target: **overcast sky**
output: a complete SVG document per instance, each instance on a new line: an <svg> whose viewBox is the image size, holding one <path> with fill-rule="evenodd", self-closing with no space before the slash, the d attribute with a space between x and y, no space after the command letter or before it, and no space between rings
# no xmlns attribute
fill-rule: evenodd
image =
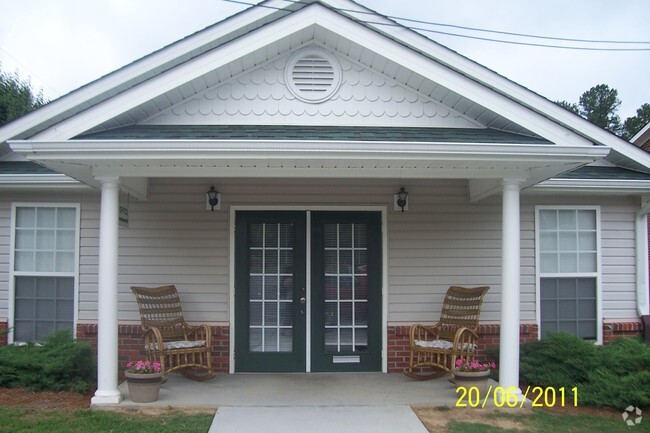
<svg viewBox="0 0 650 433"><path fill-rule="evenodd" d="M42 88L47 99L54 99L160 48L225 18L248 7L219 0L0 0L0 60L3 70L11 72L18 70L22 78L30 78L35 88ZM650 41L650 0L359 0L362 4L382 14L476 28L555 37L598 40ZM634 115L642 103L650 103L650 51L613 52L568 50L514 45L427 33L428 37L550 99L577 102L580 95L592 86L603 83L618 90L622 105L619 114L622 119ZM650 49L650 44L637 45L583 44L572 42L574 46ZM492 38L506 38L500 35L464 31L452 28L428 27L436 30ZM548 44L568 44L558 41L515 37L515 41ZM425 27L421 24L402 22L409 25Z"/></svg>

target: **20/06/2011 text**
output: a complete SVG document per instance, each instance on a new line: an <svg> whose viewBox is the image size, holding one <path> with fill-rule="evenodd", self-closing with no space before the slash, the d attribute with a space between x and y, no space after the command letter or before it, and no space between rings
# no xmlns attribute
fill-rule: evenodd
<svg viewBox="0 0 650 433"><path fill-rule="evenodd" d="M531 407L551 407L556 406L565 407L567 404L567 395L569 398L568 405L578 406L578 388L574 387L568 391L563 387L559 388L547 387L527 387L525 392L522 396L517 388L511 387L505 389L500 386L490 386L484 396L478 387L457 387L456 392L459 396L456 402L456 407L484 408L489 400L491 393L494 406L499 407L523 407L527 398L530 398L532 402Z"/></svg>

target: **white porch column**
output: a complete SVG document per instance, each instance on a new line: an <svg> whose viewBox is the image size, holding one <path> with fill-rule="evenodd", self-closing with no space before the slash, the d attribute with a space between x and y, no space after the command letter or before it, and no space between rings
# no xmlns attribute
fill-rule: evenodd
<svg viewBox="0 0 650 433"><path fill-rule="evenodd" d="M119 180L116 176L97 179L101 182L100 233L99 248L98 297L98 360L97 371L98 388L91 402L93 404L117 404L123 399L118 387L118 322L117 318L118 298L117 286L118 280L118 246L119 224Z"/></svg>
<svg viewBox="0 0 650 433"><path fill-rule="evenodd" d="M505 179L503 183L502 258L501 316L500 329L500 342L499 379L500 385L506 390L511 387L517 388L515 392L508 392L510 396L516 395L521 397L521 391L518 384L519 374L520 324L520 181L516 180Z"/></svg>

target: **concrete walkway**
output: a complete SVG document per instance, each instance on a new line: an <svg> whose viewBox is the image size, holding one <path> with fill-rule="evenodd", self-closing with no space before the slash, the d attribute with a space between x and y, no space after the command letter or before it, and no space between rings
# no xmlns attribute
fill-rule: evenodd
<svg viewBox="0 0 650 433"><path fill-rule="evenodd" d="M128 397L128 390L125 383L119 387L126 397L119 407L138 408L145 407L218 409L209 433L271 433L275 432L288 433L300 432L357 433L426 433L427 431L410 408L411 404L454 407L457 399L454 385L444 378L430 381L414 381L399 374L365 373L311 373L307 374L245 374L221 375L210 381L201 383L188 380L179 375L171 375L167 383L162 386L158 402L143 404L133 403Z"/></svg>

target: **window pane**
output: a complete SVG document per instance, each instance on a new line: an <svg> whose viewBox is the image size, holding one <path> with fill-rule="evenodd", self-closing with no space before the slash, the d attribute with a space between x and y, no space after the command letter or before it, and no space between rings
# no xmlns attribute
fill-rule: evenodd
<svg viewBox="0 0 650 433"><path fill-rule="evenodd" d="M75 231L71 230L59 230L56 234L56 248L58 251L63 250L70 251L74 251L75 247Z"/></svg>
<svg viewBox="0 0 650 433"><path fill-rule="evenodd" d="M15 246L17 250L34 250L35 246L35 233L33 230L17 229L16 232L16 237Z"/></svg>
<svg viewBox="0 0 650 433"><path fill-rule="evenodd" d="M38 208L36 215L36 228L56 228L55 222L56 208Z"/></svg>
<svg viewBox="0 0 650 433"><path fill-rule="evenodd" d="M578 280L577 284L578 292L578 297L586 299L596 299L596 280L593 278L582 278Z"/></svg>
<svg viewBox="0 0 650 433"><path fill-rule="evenodd" d="M557 306L557 300L541 300L541 321L547 321L552 320L554 321L558 319Z"/></svg>
<svg viewBox="0 0 650 433"><path fill-rule="evenodd" d="M582 321L578 322L578 328L577 335L582 338L590 340L595 340L597 337L596 323L594 319L594 321Z"/></svg>
<svg viewBox="0 0 650 433"><path fill-rule="evenodd" d="M348 248L352 247L352 224L339 224L339 248Z"/></svg>
<svg viewBox="0 0 650 433"><path fill-rule="evenodd" d="M558 228L561 230L574 230L577 228L576 215L576 211L570 210L559 210L558 213L558 224L559 222Z"/></svg>
<svg viewBox="0 0 650 433"><path fill-rule="evenodd" d="M556 232L540 232L540 250L546 252L551 252L558 251L558 247L557 234Z"/></svg>
<svg viewBox="0 0 650 433"><path fill-rule="evenodd" d="M594 320L595 322L596 316L596 303L595 299L591 300L581 300L578 305L578 319L583 320Z"/></svg>
<svg viewBox="0 0 650 433"><path fill-rule="evenodd" d="M596 232L580 232L578 236L579 236L578 243L579 251L585 252L592 251L596 251Z"/></svg>
<svg viewBox="0 0 650 433"><path fill-rule="evenodd" d="M576 279L564 278L562 279L558 279L558 298L563 299L575 299L577 294L576 288L577 284Z"/></svg>
<svg viewBox="0 0 650 433"><path fill-rule="evenodd" d="M542 210L539 212L540 224L540 229L545 230L557 230L557 211L551 210Z"/></svg>
<svg viewBox="0 0 650 433"><path fill-rule="evenodd" d="M58 208L57 217L57 228L65 228L74 229L76 226L76 208Z"/></svg>
<svg viewBox="0 0 650 433"><path fill-rule="evenodd" d="M564 251L569 252L577 251L578 244L577 237L576 233L571 232L567 233L560 233L560 251Z"/></svg>
<svg viewBox="0 0 650 433"><path fill-rule="evenodd" d="M558 295L557 291L558 283L557 279L546 278L541 279L540 296L541 299L557 299Z"/></svg>
<svg viewBox="0 0 650 433"><path fill-rule="evenodd" d="M34 259L34 254L31 250L27 252L15 252L15 271L23 271L25 272L34 271L35 264Z"/></svg>
<svg viewBox="0 0 650 433"><path fill-rule="evenodd" d="M576 253L561 253L559 256L560 265L559 272L570 273L578 271L578 258Z"/></svg>
<svg viewBox="0 0 650 433"><path fill-rule="evenodd" d="M553 253L540 253L540 262L541 272L554 273L558 272L558 255Z"/></svg>
<svg viewBox="0 0 650 433"><path fill-rule="evenodd" d="M37 252L35 258L36 262L35 263L35 270L39 272L51 272L55 270L54 265L54 252Z"/></svg>
<svg viewBox="0 0 650 433"><path fill-rule="evenodd" d="M578 213L578 228L581 230L596 230L596 211L592 210L579 210Z"/></svg>
<svg viewBox="0 0 650 433"><path fill-rule="evenodd" d="M36 221L36 208L16 208L16 228L34 228Z"/></svg>
<svg viewBox="0 0 650 433"><path fill-rule="evenodd" d="M55 257L56 262L55 267L56 272L74 272L74 256L75 256L73 252L59 252Z"/></svg>
<svg viewBox="0 0 650 433"><path fill-rule="evenodd" d="M275 247L274 248L279 246L278 241L278 228L279 230L278 224L265 224L265 248Z"/></svg>
<svg viewBox="0 0 650 433"><path fill-rule="evenodd" d="M597 268L597 262L596 253L581 253L579 256L579 267L578 272L596 272Z"/></svg>
<svg viewBox="0 0 650 433"><path fill-rule="evenodd" d="M568 322L564 321L560 321L558 328L558 332L563 332L568 333L573 335L577 335L577 323L574 321Z"/></svg>

